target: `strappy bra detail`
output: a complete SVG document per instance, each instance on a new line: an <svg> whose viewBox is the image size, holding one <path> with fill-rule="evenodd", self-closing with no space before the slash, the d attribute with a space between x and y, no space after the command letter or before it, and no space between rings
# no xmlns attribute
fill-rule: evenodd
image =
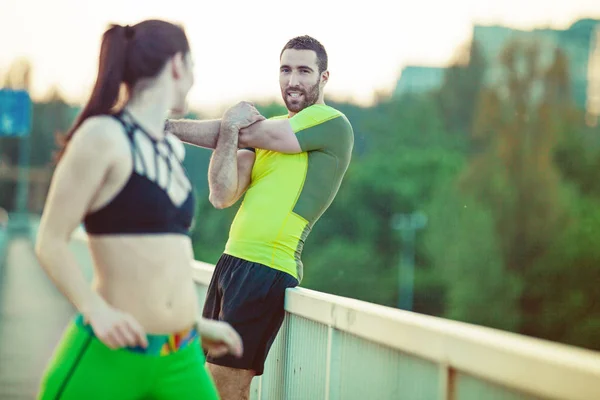
<svg viewBox="0 0 600 400"><path fill-rule="evenodd" d="M133 162L133 170L126 184L116 196L106 205L86 216L83 224L90 235L145 234L172 233L189 234L193 221L195 205L194 196L191 183L182 164L185 150L182 143L169 133L163 140L156 140L137 124L131 115L125 112L113 115L123 126L130 143Z"/></svg>

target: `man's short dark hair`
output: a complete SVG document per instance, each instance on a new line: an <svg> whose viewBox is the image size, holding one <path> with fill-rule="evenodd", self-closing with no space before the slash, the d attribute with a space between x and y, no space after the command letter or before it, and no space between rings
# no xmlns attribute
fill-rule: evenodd
<svg viewBox="0 0 600 400"><path fill-rule="evenodd" d="M310 50L315 51L317 58L317 63L319 70L319 74L328 69L328 58L327 53L323 45L317 40L307 35L304 35L293 38L286 43L280 54L280 59L285 50L289 49L302 50Z"/></svg>

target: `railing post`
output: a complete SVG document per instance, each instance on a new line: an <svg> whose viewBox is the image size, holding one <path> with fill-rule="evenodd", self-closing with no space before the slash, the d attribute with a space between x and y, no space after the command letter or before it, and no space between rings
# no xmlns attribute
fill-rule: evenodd
<svg viewBox="0 0 600 400"><path fill-rule="evenodd" d="M456 372L452 367L445 363L438 364L439 370L439 385L438 396L440 400L456 400L456 395L455 378Z"/></svg>
<svg viewBox="0 0 600 400"><path fill-rule="evenodd" d="M327 355L326 370L325 400L341 400L340 390L341 384L340 380L341 378L341 361L342 361L340 332L330 325L328 328Z"/></svg>
<svg viewBox="0 0 600 400"><path fill-rule="evenodd" d="M290 321L293 316L286 312L286 315L276 339L270 351L265 367L265 371L260 381L259 388L260 392L258 398L260 400L279 399L284 400L288 398L288 384L285 378L287 374L289 360L287 353L289 342L288 338L289 332L288 328Z"/></svg>
<svg viewBox="0 0 600 400"><path fill-rule="evenodd" d="M256 388L257 392L256 396L257 400L262 400L262 388L263 376L259 377L257 377L258 382Z"/></svg>

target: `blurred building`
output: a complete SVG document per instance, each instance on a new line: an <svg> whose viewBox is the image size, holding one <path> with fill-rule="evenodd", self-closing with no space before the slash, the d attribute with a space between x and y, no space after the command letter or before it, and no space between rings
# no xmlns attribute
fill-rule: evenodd
<svg viewBox="0 0 600 400"><path fill-rule="evenodd" d="M586 108L598 102L597 97L600 89L597 70L599 66L597 61L592 61L599 57L600 42L598 41L600 30L600 20L584 19L576 22L565 30L559 30L544 28L527 31L519 30L501 26L487 26L475 25L473 31L473 41L477 42L484 55L489 67L486 78L487 83L492 84L502 80L499 58L506 45L515 40L523 42L535 43L539 46L541 66L545 66L553 61L555 48L559 48L567 57L573 101L581 108Z"/></svg>
<svg viewBox="0 0 600 400"><path fill-rule="evenodd" d="M472 40L477 43L485 58L488 66L486 73L485 82L490 85L504 83L503 70L498 59L508 44L515 40L528 43L535 43L539 48L540 66L544 66L553 61L554 53L557 48L563 51L567 58L571 85L571 94L576 105L581 108L587 109L590 114L596 116L600 115L600 20L590 19L583 19L577 21L565 30L559 30L547 28L538 28L530 30L522 30L501 26L494 26L474 25L473 30ZM402 71L393 95L397 96L410 92L422 92L439 88L443 82L444 68L439 68L420 66L407 66Z"/></svg>
<svg viewBox="0 0 600 400"><path fill-rule="evenodd" d="M409 93L420 93L439 88L442 85L444 76L444 68L440 67L414 66L407 66L402 70L401 75L394 92L394 95L397 96Z"/></svg>

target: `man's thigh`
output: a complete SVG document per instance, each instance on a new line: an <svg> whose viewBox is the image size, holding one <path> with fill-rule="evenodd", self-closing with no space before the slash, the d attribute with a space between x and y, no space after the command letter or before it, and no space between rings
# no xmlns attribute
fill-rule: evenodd
<svg viewBox="0 0 600 400"><path fill-rule="evenodd" d="M211 376L213 377L219 393L223 400L243 400L248 399L250 392L250 386L255 375L254 370L238 369L207 363Z"/></svg>
<svg viewBox="0 0 600 400"><path fill-rule="evenodd" d="M242 337L245 352L241 358L229 355L217 358L207 355L207 361L213 364L233 368L247 370L253 370L256 375L262 375L266 356L281 326L284 316L284 301L286 288L297 286L297 280L289 274L262 265L226 255L221 261L224 261L219 282L222 297L218 314L213 312L208 318L218 319L228 322Z"/></svg>

